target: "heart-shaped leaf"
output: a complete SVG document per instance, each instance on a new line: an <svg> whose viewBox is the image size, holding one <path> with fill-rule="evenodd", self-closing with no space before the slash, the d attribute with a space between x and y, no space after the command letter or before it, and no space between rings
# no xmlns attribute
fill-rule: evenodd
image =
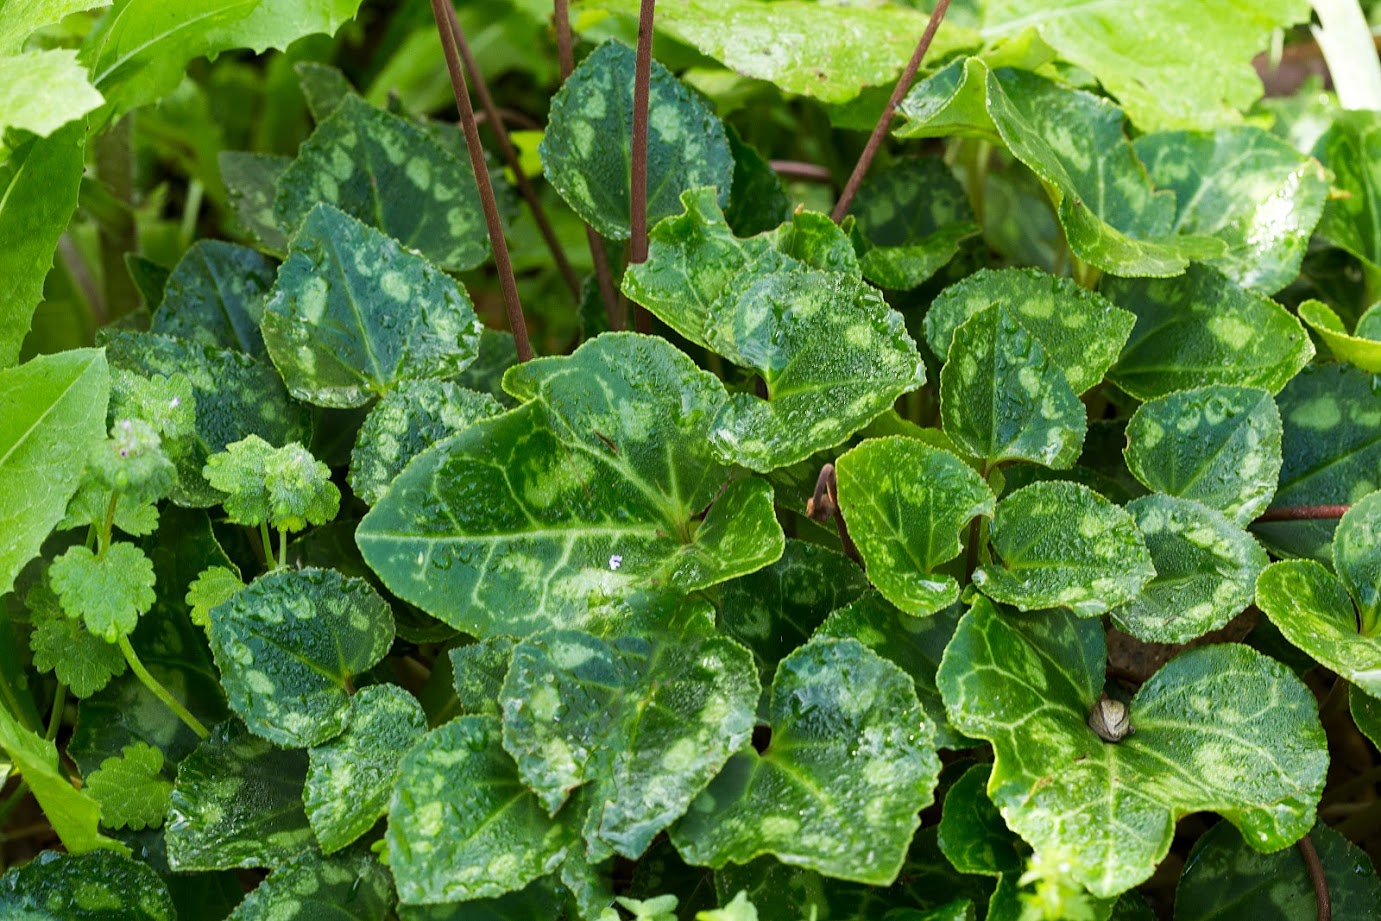
<svg viewBox="0 0 1381 921"><path fill-rule="evenodd" d="M993 766L989 764L977 764L968 768L946 793L939 828L939 845L951 864L962 873L988 875L1021 874L1026 861L1018 848L1018 840L1007 827L1000 813L988 795L987 789Z"/></svg>
<svg viewBox="0 0 1381 921"><path fill-rule="evenodd" d="M12 869L0 877L0 914L16 921L174 921L177 915L166 885L148 864L106 850L76 855L45 851L21 867Z"/></svg>
<svg viewBox="0 0 1381 921"><path fill-rule="evenodd" d="M188 249L168 277L162 300L152 316L151 332L208 346L241 351L260 359L268 358L259 327L265 302L275 279L275 265L256 250L215 240L200 240Z"/></svg>
<svg viewBox="0 0 1381 921"><path fill-rule="evenodd" d="M1314 659L1370 695L1381 697L1381 642L1374 623L1366 623L1360 633L1358 613L1343 583L1319 563L1312 560L1288 560L1272 564L1258 577L1256 603L1286 639Z"/></svg>
<svg viewBox="0 0 1381 921"><path fill-rule="evenodd" d="M1143 685L1128 706L1132 733L1116 743L1104 742L1086 723L1103 685L1106 655L1102 625L1055 611L1033 616L1005 614L981 598L962 620L937 675L952 722L965 733L992 741L996 759L987 791L1010 827L1035 848L1039 859L1068 867L1069 876L1099 897L1113 896L1148 878L1169 849L1176 819L1191 812L1216 811L1242 829L1251 846L1270 851L1286 846L1311 828L1329 760L1313 694L1284 666L1247 647L1230 644L1195 648L1172 660Z"/></svg>
<svg viewBox="0 0 1381 921"><path fill-rule="evenodd" d="M860 188L851 211L858 218L857 228L868 245L859 262L867 280L886 289L907 290L917 287L945 265L958 253L961 241L980 233L966 192L942 159L933 156L902 159L887 169L873 172Z"/></svg>
<svg viewBox="0 0 1381 921"><path fill-rule="evenodd" d="M240 232L267 252L277 255L285 254L287 247L287 237L279 226L274 211L277 181L293 162L291 157L268 154L226 150L219 153L217 160L227 192L227 198Z"/></svg>
<svg viewBox="0 0 1381 921"><path fill-rule="evenodd" d="M1365 627L1381 623L1381 492L1370 494L1353 505L1342 517L1335 532L1332 554L1335 572L1357 603L1361 622Z"/></svg>
<svg viewBox="0 0 1381 921"><path fill-rule="evenodd" d="M327 857L310 852L274 870L236 909L226 921L308 921L348 911L352 921L387 921L394 903L393 884L388 871L373 857L365 855Z"/></svg>
<svg viewBox="0 0 1381 921"><path fill-rule="evenodd" d="M480 714L501 716L500 693L508 671L513 651L518 641L510 637L500 636L453 648L449 654L452 665L453 681L459 712L466 715Z"/></svg>

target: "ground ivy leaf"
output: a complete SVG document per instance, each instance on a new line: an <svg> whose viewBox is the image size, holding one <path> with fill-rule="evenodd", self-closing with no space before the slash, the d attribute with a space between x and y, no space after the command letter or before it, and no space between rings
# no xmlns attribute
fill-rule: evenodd
<svg viewBox="0 0 1381 921"><path fill-rule="evenodd" d="M49 567L49 579L65 613L70 617L81 618L89 632L111 644L132 633L142 614L148 611L155 601L153 564L140 548L132 543L116 542L97 555L83 546L72 546Z"/></svg>
<svg viewBox="0 0 1381 921"><path fill-rule="evenodd" d="M546 176L565 201L592 227L608 239L627 240L630 234L630 162L635 54L630 47L608 41L585 58L552 99L548 124L539 148ZM712 111L656 60L652 61L649 110L657 113L656 123L649 132L647 170L650 178L647 201L647 225L679 212L681 192L700 187L715 186L719 207L727 206L735 167L724 127Z"/></svg>
<svg viewBox="0 0 1381 921"><path fill-rule="evenodd" d="M898 875L919 822L916 813L931 802L939 768L933 745L934 727L922 711L909 676L855 640L822 638L812 640L781 661L773 684L771 706L772 742L761 756L751 747L738 753L671 830L672 841L688 862L716 867L748 861L763 854L834 877L877 885L888 885Z"/></svg>
<svg viewBox="0 0 1381 921"><path fill-rule="evenodd" d="M1381 161L1381 120L1374 111L1338 111L1331 115L1329 128L1315 143L1314 154L1332 173L1332 186L1344 194L1330 197L1325 206L1323 217L1317 229L1319 235L1375 267L1381 265L1381 234L1374 221L1379 208L1377 188L1381 178L1378 174L1378 165Z"/></svg>
<svg viewBox="0 0 1381 921"><path fill-rule="evenodd" d="M162 299L152 318L150 331L207 346L239 350L262 360L268 358L259 327L266 299L275 279L275 265L254 249L214 240L200 240L191 246L169 275Z"/></svg>
<svg viewBox="0 0 1381 921"><path fill-rule="evenodd" d="M1133 733L1116 744L1103 742L1085 722L1103 685L1106 656L1102 625L1055 611L1035 617L1005 614L981 598L962 620L937 675L952 722L964 732L993 742L996 759L987 791L1009 826L1046 858L1068 865L1070 877L1099 897L1111 897L1148 878L1169 849L1176 819L1191 812L1216 811L1239 827L1253 847L1277 851L1302 836L1312 824L1329 759L1314 696L1288 668L1247 647L1233 644L1203 647L1180 654L1143 685L1129 705Z"/></svg>
<svg viewBox="0 0 1381 921"><path fill-rule="evenodd" d="M968 768L945 795L938 834L939 847L955 869L962 873L999 876L1023 873L1026 859L1018 849L1016 838L1007 827L1001 814L988 795L987 788L993 766L989 764L975 764Z"/></svg>
<svg viewBox="0 0 1381 921"><path fill-rule="evenodd" d="M1353 505L1341 518L1335 532L1332 554L1335 572L1357 604L1364 625L1381 623L1381 492L1370 494Z"/></svg>
<svg viewBox="0 0 1381 921"><path fill-rule="evenodd" d="M486 898L517 891L556 868L577 840L574 829L548 817L536 795L524 787L515 764L502 747L500 722L495 716L463 716L431 732L404 760L401 776L393 793L387 834L389 863L396 880L400 901L406 904L430 904Z"/></svg>
<svg viewBox="0 0 1381 921"><path fill-rule="evenodd" d="M975 571L973 581L980 591L994 599L1027 610L1066 606L1079 617L1094 617L1133 600L1156 573L1147 546L1131 515L1086 487L1069 481L1039 482L1009 494L998 503L990 531L995 560Z"/></svg>
<svg viewBox="0 0 1381 921"><path fill-rule="evenodd" d="M1270 562L1264 550L1241 527L1213 509L1193 500L1157 494L1137 499L1127 505L1149 549L1156 574L1133 600L1112 610L1112 619L1118 628L1144 642L1184 644L1222 626L1252 603L1257 576Z"/></svg>
<svg viewBox="0 0 1381 921"><path fill-rule="evenodd" d="M201 572L188 587L185 600L190 610L189 615L193 623L202 628L210 630L210 610L229 599L246 585L234 569L222 566L212 566Z"/></svg>
<svg viewBox="0 0 1381 921"><path fill-rule="evenodd" d="M26 602L33 628L29 640L34 668L41 672L53 672L58 680L69 687L70 692L79 699L84 699L101 690L115 677L125 673L126 661L118 647L94 635L84 627L81 619L68 617L62 610L57 597L45 577L27 593Z"/></svg>
<svg viewBox="0 0 1381 921"><path fill-rule="evenodd" d="M967 193L941 158L935 157L914 157L900 160L888 168L872 173L860 188L851 211L858 219L857 229L868 246L859 261L866 279L886 289L909 290L924 282L957 255L961 241L980 233Z"/></svg>
<svg viewBox="0 0 1381 921"><path fill-rule="evenodd" d="M1026 460L1057 469L1071 468L1080 453L1087 428L1086 411L1065 376L1040 343L1003 303L971 316L957 328L940 376L941 415L945 431L963 451L983 459L987 468L1009 460Z"/></svg>
<svg viewBox="0 0 1381 921"><path fill-rule="evenodd" d="M585 343L572 356L534 360L509 370L504 385L525 404L503 415L478 422L408 466L357 529L356 540L365 559L390 590L446 622L479 637L530 634L549 626L580 626L595 598L616 598L646 587L690 591L755 570L780 557L783 540L766 490L749 482L735 487L739 514L729 522L715 500L730 471L713 457L708 441L711 423L726 397L721 383L664 340L632 334L606 334ZM697 518L709 506L704 523Z"/></svg>
<svg viewBox="0 0 1381 921"><path fill-rule="evenodd" d="M420 704L410 693L394 685L378 685L363 688L352 698L346 727L340 736L310 750L304 798L308 818L324 853L331 854L354 842L386 814L392 789L399 775L401 760L427 732L427 721Z"/></svg>
<svg viewBox="0 0 1381 921"><path fill-rule="evenodd" d="M513 638L500 636L454 648L449 653L452 665L452 676L460 712L467 715L478 714L502 716L499 699L517 641Z"/></svg>
<svg viewBox="0 0 1381 921"><path fill-rule="evenodd" d="M481 326L467 294L454 280L393 240L327 204L312 208L294 237L264 311L263 333L268 350L292 395L320 406L359 407L404 380L453 377L477 357Z"/></svg>
<svg viewBox="0 0 1381 921"><path fill-rule="evenodd" d="M1244 527L1269 506L1281 468L1282 425L1279 410L1266 390L1213 384L1207 387L1172 392L1140 405L1127 425L1125 455L1128 469L1147 489L1188 499L1194 499L1227 515Z"/></svg>
<svg viewBox="0 0 1381 921"><path fill-rule="evenodd" d="M359 431L351 454L349 480L356 495L368 504L374 505L410 460L426 448L443 441L474 422L499 414L503 408L492 396L460 387L449 381L425 380L406 380L398 383L370 411Z"/></svg>
<svg viewBox="0 0 1381 921"><path fill-rule="evenodd" d="M163 776L164 756L159 749L144 743L136 743L125 747L121 756L106 759L99 769L85 777L85 787L101 806L101 823L108 828L129 828L136 831L161 826L168 811L173 784Z"/></svg>
<svg viewBox="0 0 1381 921"><path fill-rule="evenodd" d="M948 355L956 329L973 315L999 304L1039 343L1055 366L1061 370L1077 395L1097 386L1116 360L1136 321L1134 316L1114 306L1101 295L1078 286L1072 279L1057 277L1033 268L1009 268L996 270L982 269L944 290L924 316L927 342L941 360Z"/></svg>
<svg viewBox="0 0 1381 921"><path fill-rule="evenodd" d="M912 615L929 615L959 600L959 584L952 576L936 572L937 567L957 557L962 550L961 533L976 516L992 517L996 498L982 478L959 457L911 438L869 439L840 457L837 462L839 505L867 569L868 578L889 601Z"/></svg>
<svg viewBox="0 0 1381 921"><path fill-rule="evenodd" d="M1190 853L1175 892L1175 921L1224 921L1247 917L1271 918L1283 921L1315 921L1318 910L1316 892L1302 854L1294 847L1265 855L1250 847L1231 823L1221 822L1198 839ZM1381 883L1368 855L1321 821L1309 832L1323 870L1334 918L1361 918L1381 916Z"/></svg>
<svg viewBox="0 0 1381 921"><path fill-rule="evenodd" d="M380 662L394 640L395 626L389 606L364 579L344 576L333 569L273 570L210 611L210 641L231 706L253 732L277 744L290 747L309 747L335 737L344 729L350 709L350 679Z"/></svg>
<svg viewBox="0 0 1381 921"><path fill-rule="evenodd" d="M476 267L489 256L490 246L472 170L417 123L374 107L359 96L349 95L320 123L278 180L273 219L291 236L320 204L330 205L372 227L445 269L460 271Z"/></svg>
<svg viewBox="0 0 1381 921"><path fill-rule="evenodd" d="M174 921L176 913L166 885L149 864L107 851L75 855L44 850L24 866L12 869L0 877L0 913L17 921Z"/></svg>
<svg viewBox="0 0 1381 921"><path fill-rule="evenodd" d="M1212 132L1170 131L1142 135L1133 144L1156 186L1174 191L1177 205L1174 227L1177 231L1218 236L1229 247L1223 255L1205 260L1241 286L1273 294L1296 278L1311 235L1321 216L1329 188L1326 174L1318 162L1260 128L1246 125L1219 128Z"/></svg>
<svg viewBox="0 0 1381 921"><path fill-rule="evenodd" d="M281 254L287 251L287 238L273 213L277 181L293 161L291 157L240 151L221 151L218 156L218 163L227 192L228 201L238 225L242 225L249 237L270 253Z"/></svg>
<svg viewBox="0 0 1381 921"><path fill-rule="evenodd" d="M734 752L749 742L760 690L751 653L729 638L715 636L711 622L692 613L689 619L660 626L654 639L634 636L607 639L576 631L548 631L523 640L515 648L501 695L504 747L516 760L520 775L553 815L577 786L588 785L591 807L583 825L591 861L616 853L636 860L656 835L681 816Z"/></svg>
<svg viewBox="0 0 1381 921"><path fill-rule="evenodd" d="M1299 321L1275 301L1240 287L1213 268L1195 264L1181 277L1164 279L1107 278L1101 290L1113 302L1135 314L1138 320L1128 343L1109 376L1116 385L1138 399L1149 400L1177 390L1212 384L1259 387L1276 394L1306 365L1315 352Z"/></svg>
<svg viewBox="0 0 1381 921"><path fill-rule="evenodd" d="M1358 335L1348 334L1342 321L1329 305L1311 298L1298 305L1297 311L1300 319L1321 338L1336 359L1344 361L1372 374L1381 373L1381 342L1360 336L1361 328L1359 323Z"/></svg>
<svg viewBox="0 0 1381 921"><path fill-rule="evenodd" d="M1263 572L1257 581L1256 604L1291 643L1368 694L1381 698L1381 639L1359 632L1357 611L1343 584L1315 560L1289 560L1274 563Z"/></svg>
<svg viewBox="0 0 1381 921"><path fill-rule="evenodd" d="M307 852L291 862L277 868L236 908L226 921L308 921L335 916L356 921L384 921L390 914L394 901L392 880L387 870L372 856L359 854L329 857Z"/></svg>
<svg viewBox="0 0 1381 921"><path fill-rule="evenodd" d="M180 766L172 795L166 830L168 862L175 872L283 866L316 844L301 801L308 761L306 751L279 748L250 732L235 719L216 726L211 735Z"/></svg>

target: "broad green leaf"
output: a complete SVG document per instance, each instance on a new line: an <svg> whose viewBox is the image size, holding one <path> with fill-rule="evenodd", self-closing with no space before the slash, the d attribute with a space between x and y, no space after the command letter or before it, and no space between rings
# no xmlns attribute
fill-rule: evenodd
<svg viewBox="0 0 1381 921"><path fill-rule="evenodd" d="M134 630L141 615L147 612L155 600L154 586L155 576L152 562L138 546L127 542L115 542L98 555L81 545L72 546L50 566L48 574L51 584L67 616L82 619L88 631L110 643L116 643Z"/></svg>
<svg viewBox="0 0 1381 921"><path fill-rule="evenodd" d="M288 241L274 214L277 181L293 162L291 157L238 151L223 151L217 156L222 178L227 190L227 197L235 218L249 236L269 252L279 254L286 252Z"/></svg>
<svg viewBox="0 0 1381 921"><path fill-rule="evenodd" d="M1112 619L1118 628L1147 643L1186 643L1225 624L1254 601L1256 578L1270 562L1264 550L1237 524L1197 501L1156 494L1134 500L1127 506L1150 552L1155 575L1133 600L1112 610Z"/></svg>
<svg viewBox="0 0 1381 921"><path fill-rule="evenodd" d="M1327 132L1317 140L1313 153L1333 174L1332 186L1342 194L1329 197L1317 230L1319 235L1375 267L1381 265L1381 230L1377 224L1377 215L1381 208L1378 198L1381 180L1381 117L1376 112L1360 110L1336 113Z"/></svg>
<svg viewBox="0 0 1381 921"><path fill-rule="evenodd" d="M237 719L221 724L179 767L166 828L167 854L170 867L177 872L283 866L316 844L301 802L308 757L302 750L281 749L249 732Z"/></svg>
<svg viewBox="0 0 1381 921"><path fill-rule="evenodd" d="M84 163L85 125L73 123L45 138L34 138L21 142L0 165L0 370L15 365L36 307L43 298L44 281L52 266L55 249L75 210Z"/></svg>
<svg viewBox="0 0 1381 921"><path fill-rule="evenodd" d="M1315 560L1287 560L1273 564L1262 573L1257 582L1256 603L1286 639L1318 662L1372 696L1381 697L1381 643L1374 631L1359 632L1358 613L1344 585Z"/></svg>
<svg viewBox="0 0 1381 921"><path fill-rule="evenodd" d="M1349 334L1341 319L1329 306L1318 300L1310 299L1300 304L1297 310L1300 318L1325 344L1336 359L1347 362L1362 370L1373 374L1381 373L1381 342L1363 337L1359 334Z"/></svg>
<svg viewBox="0 0 1381 921"><path fill-rule="evenodd" d="M1089 265L1120 276L1171 276L1183 272L1190 261L1219 255L1225 246L1214 238L1174 233L1175 202L1172 192L1156 191L1124 133L1124 113L1108 100L1083 91L1067 88L1027 71L1004 67L993 70L976 58L956 60L912 89L897 111L906 121L897 133L904 137L941 137L953 135L976 137L1004 145L1041 180L1057 210L1072 252Z"/></svg>
<svg viewBox="0 0 1381 921"><path fill-rule="evenodd" d="M984 5L982 33L987 40L1011 37L1031 28L1066 60L1090 72L1120 102L1141 130L1206 127L1238 120L1238 114L1262 94L1260 79L1251 65L1254 57L1269 45L1271 31L1309 20L1310 10L1307 0L1267 0L1243 6L1227 0L1110 0L1092 6L1080 0L995 0Z"/></svg>
<svg viewBox="0 0 1381 921"><path fill-rule="evenodd" d="M236 908L226 921L318 921L329 918L348 918L352 921L386 921L394 902L392 881L387 870L372 856L358 855L327 857L307 852L293 861L277 868Z"/></svg>
<svg viewBox="0 0 1381 921"><path fill-rule="evenodd" d="M213 240L200 240L188 249L169 276L160 302L151 322L152 332L208 346L241 351L260 359L268 358L259 327L268 294L274 283L276 269L271 261L253 249Z"/></svg>
<svg viewBox="0 0 1381 921"><path fill-rule="evenodd" d="M279 745L301 748L320 744L340 734L345 728L350 711L351 678L376 665L388 651L396 632L388 604L362 579L344 576L333 569L273 570L210 611L210 639L231 706L253 732Z"/></svg>
<svg viewBox="0 0 1381 921"><path fill-rule="evenodd" d="M902 670L854 640L822 638L809 642L780 662L773 684L771 706L772 740L764 754L749 747L736 755L671 830L672 841L688 862L716 867L745 862L764 854L838 878L878 885L890 884L901 869L919 821L916 813L931 802L940 764L932 747L934 728L919 705L912 682Z"/></svg>
<svg viewBox="0 0 1381 921"><path fill-rule="evenodd" d="M725 210L726 219L737 234L746 236L772 230L791 217L792 206L782 180L765 157L744 141L732 126L726 125L726 132L734 161L734 169L729 205Z"/></svg>
<svg viewBox="0 0 1381 921"><path fill-rule="evenodd" d="M356 495L370 505L377 503L393 480L416 455L481 419L499 414L503 408L491 396L462 388L449 381L425 380L407 380L397 383L370 411L359 431L351 454L349 480Z"/></svg>
<svg viewBox="0 0 1381 921"><path fill-rule="evenodd" d="M974 315L1000 303L1010 315L1042 348L1078 395L1101 383L1131 332L1136 319L1095 292L1081 288L1070 279L1052 276L1035 269L1010 268L998 270L982 269L946 289L935 299L925 317L926 338L935 354L943 360L949 353L956 329Z"/></svg>
<svg viewBox="0 0 1381 921"><path fill-rule="evenodd" d="M566 202L593 228L608 239L627 240L630 234L630 171L635 53L630 47L608 41L585 58L552 99L548 123L539 150L547 179ZM727 206L735 167L723 125L712 111L658 62L653 59L648 110L657 114L648 136L647 170L648 174L647 211L648 226L680 211L680 195L687 190L709 186L716 187L719 207Z"/></svg>
<svg viewBox="0 0 1381 921"><path fill-rule="evenodd" d="M992 517L996 497L979 475L955 455L909 438L869 439L839 458L837 466L839 505L867 569L869 580L896 606L913 615L929 615L959 600L959 584L953 577L935 570L960 554L962 533L974 517Z"/></svg>
<svg viewBox="0 0 1381 921"><path fill-rule="evenodd" d="M1219 823L1198 839L1190 853L1175 892L1175 921L1225 921L1250 917L1278 919L1282 921L1315 921L1318 916L1317 895L1304 859L1296 847L1265 855L1247 846L1240 833L1228 822ZM1333 918L1381 917L1381 883L1367 854L1321 821L1309 833L1323 870Z"/></svg>
<svg viewBox="0 0 1381 921"><path fill-rule="evenodd" d="M76 51L63 49L41 49L10 55L0 55L0 134L9 129L20 129L45 138L72 120L78 119L102 105L104 98L89 82L86 68L78 63Z"/></svg>
<svg viewBox="0 0 1381 921"><path fill-rule="evenodd" d="M25 598L33 629L29 639L33 667L40 672L53 672L75 697L81 699L89 697L103 688L114 678L125 672L126 662L119 648L88 632L80 619L67 617L46 577L32 587Z"/></svg>
<svg viewBox="0 0 1381 921"><path fill-rule="evenodd" d="M687 618L658 626L653 637L630 636L606 639L576 631L548 631L517 644L499 700L504 714L503 746L516 760L521 778L553 815L575 788L586 784L591 805L583 829L591 861L616 853L636 860L658 834L684 813L691 802L750 739L760 690L751 653L729 638L715 636L711 620L693 609Z"/></svg>
<svg viewBox="0 0 1381 921"><path fill-rule="evenodd" d="M1022 611L1065 606L1081 618L1094 617L1133 600L1156 573L1147 546L1131 515L1088 488L1068 481L1039 482L1005 496L997 505L990 531L994 560L974 571L973 584L994 600L1017 606Z"/></svg>
<svg viewBox="0 0 1381 921"><path fill-rule="evenodd" d="M463 270L482 264L491 250L472 169L415 122L371 106L361 97L348 95L302 146L295 161L278 177L274 211L276 225L293 234L319 204L332 205L446 269Z"/></svg>
<svg viewBox="0 0 1381 921"><path fill-rule="evenodd" d="M983 460L987 469L1006 461L1025 460L1057 469L1071 468L1080 453L1087 428L1086 411L1061 368L1007 306L1000 303L969 318L956 329L940 378L941 415L945 432L962 450Z"/></svg>
<svg viewBox="0 0 1381 921"><path fill-rule="evenodd" d="M109 828L129 828L136 831L161 826L167 813L173 783L163 776L164 756L160 750L145 743L136 743L125 748L121 756L106 759L99 769L85 777L85 788L100 805L102 824Z"/></svg>
<svg viewBox="0 0 1381 921"><path fill-rule="evenodd" d="M0 596L10 591L22 567L39 552L41 544L60 521L83 476L90 451L105 439L110 377L105 357L99 350L82 349L33 359L18 368L0 370L0 521L6 522L0 533Z"/></svg>
<svg viewBox="0 0 1381 921"><path fill-rule="evenodd" d="M1358 729L1375 745L1381 738L1381 699L1364 693L1358 693L1350 687L1348 701L1351 714Z"/></svg>
<svg viewBox="0 0 1381 921"><path fill-rule="evenodd" d="M174 921L176 914L166 885L149 864L107 851L76 855L44 850L31 861L0 876L0 914L14 921Z"/></svg>
<svg viewBox="0 0 1381 921"><path fill-rule="evenodd" d="M200 345L165 336L107 328L100 336L112 367L146 376L183 374L190 382L197 406L216 408L196 413L195 432L188 440L168 446L178 466L178 482L172 494L173 501L186 506L205 507L220 503L225 497L206 482L202 472L208 457L253 434L275 445L309 440L310 417L306 409L291 401L278 374L272 367L241 352Z"/></svg>
<svg viewBox="0 0 1381 921"><path fill-rule="evenodd" d="M499 699L517 641L509 637L500 636L454 648L448 653L452 664L452 678L460 712L467 715L479 714L502 716Z"/></svg>
<svg viewBox="0 0 1381 921"><path fill-rule="evenodd" d="M990 875L1021 874L1026 860L1018 848L1017 841L989 796L987 790L992 769L991 764L976 764L968 768L946 793L938 833L939 846L955 869L963 873Z"/></svg>
<svg viewBox="0 0 1381 921"><path fill-rule="evenodd" d="M726 399L721 383L660 338L610 333L587 342L571 356L530 361L507 372L504 386L525 404L510 412L476 423L410 464L360 525L355 538L366 561L393 593L475 637L531 634L549 626L579 626L593 599L618 597L648 586L694 591L757 569L779 558L784 541L772 508L770 487L759 479L737 480L718 496L731 471L714 459L708 440L712 421Z"/></svg>
<svg viewBox="0 0 1381 921"><path fill-rule="evenodd" d="M323 852L330 854L340 850L367 832L387 811L392 788L399 775L402 758L420 741L428 729L421 705L409 693L394 685L378 685L363 688L352 698L346 728L339 737L310 750L304 799L307 815Z"/></svg>
<svg viewBox="0 0 1381 921"><path fill-rule="evenodd" d="M1214 384L1262 388L1272 393L1280 391L1314 356L1314 349L1298 320L1270 298L1241 288L1212 267L1194 265L1181 277L1164 279L1106 279L1101 290L1112 301L1138 317L1131 337L1109 377L1117 386L1138 399L1149 400L1179 390Z"/></svg>
<svg viewBox="0 0 1381 921"><path fill-rule="evenodd" d="M312 209L293 239L264 312L262 330L268 351L294 397L317 405L340 408L361 406L405 380L453 377L477 357L481 325L464 290L448 276L386 236L327 204Z"/></svg>
<svg viewBox="0 0 1381 921"><path fill-rule="evenodd" d="M1129 705L1132 734L1115 744L1102 741L1086 723L1102 688L1106 663L1103 627L1097 622L1054 611L1032 616L1005 614L981 598L962 620L937 675L952 722L964 732L993 742L996 759L987 791L1009 826L1032 846L1041 861L1068 867L1068 876L1100 898L1111 897L1147 879L1168 851L1177 818L1191 812L1216 811L1242 830L1253 847L1268 851L1285 847L1311 828L1329 760L1314 696L1288 668L1245 646L1226 644L1193 649L1173 659L1142 686Z"/></svg>
<svg viewBox="0 0 1381 921"><path fill-rule="evenodd" d="M1170 131L1142 135L1133 144L1157 188L1173 190L1176 197L1175 229L1183 233L1216 235L1228 246L1224 254L1205 261L1243 287L1273 293L1295 280L1310 237L1321 216L1328 191L1327 176L1318 163L1257 126L1233 126L1210 132Z"/></svg>
<svg viewBox="0 0 1381 921"><path fill-rule="evenodd" d="M1381 493L1372 493L1351 506L1339 521L1334 537L1332 555L1335 572L1358 605L1362 625L1381 624Z"/></svg>
<svg viewBox="0 0 1381 921"><path fill-rule="evenodd" d="M334 35L341 25L355 17L363 0L261 0L248 16L227 26L212 31L211 40L222 48L247 48L259 55L271 48L285 51L299 38L314 34Z"/></svg>
<svg viewBox="0 0 1381 921"><path fill-rule="evenodd" d="M887 169L874 172L860 188L851 211L858 219L857 228L869 246L859 259L863 273L868 280L886 289L909 290L924 282L957 255L961 241L980 233L966 191L939 157L918 157L901 160Z"/></svg>
<svg viewBox="0 0 1381 921"><path fill-rule="evenodd" d="M319 122L330 116L347 96L358 95L350 81L338 67L308 60L295 63L294 68L299 80L299 85L314 121Z"/></svg>
<svg viewBox="0 0 1381 921"><path fill-rule="evenodd" d="M1223 513L1245 527L1270 504L1281 468L1282 423L1277 406L1265 390L1218 385L1168 393L1139 406L1127 426L1124 453L1129 471L1150 490L1196 501Z"/></svg>
<svg viewBox="0 0 1381 921"><path fill-rule="evenodd" d="M393 792L387 836L389 863L395 878L400 901L406 904L433 904L493 897L516 891L555 869L578 839L572 828L548 817L536 795L524 787L515 764L502 747L500 723L494 716L463 716L430 733L404 760L401 776Z"/></svg>
<svg viewBox="0 0 1381 921"><path fill-rule="evenodd" d="M0 53L11 53L21 50L27 37L40 28L58 23L71 14L108 5L110 0L28 0L22 3L15 0L8 0L0 6Z"/></svg>

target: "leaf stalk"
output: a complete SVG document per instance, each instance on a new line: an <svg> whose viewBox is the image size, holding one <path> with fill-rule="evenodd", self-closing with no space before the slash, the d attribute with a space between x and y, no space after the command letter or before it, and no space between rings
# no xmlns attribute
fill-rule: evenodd
<svg viewBox="0 0 1381 921"><path fill-rule="evenodd" d="M119 647L131 669L144 686L175 713L184 724L188 726L200 739L207 739L210 734L206 727L189 711L147 670L130 643L128 636L122 636L118 641Z"/></svg>

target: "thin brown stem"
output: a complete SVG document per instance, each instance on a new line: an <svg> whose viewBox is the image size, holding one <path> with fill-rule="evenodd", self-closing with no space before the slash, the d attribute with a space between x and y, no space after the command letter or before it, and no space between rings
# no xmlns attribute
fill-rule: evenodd
<svg viewBox="0 0 1381 921"><path fill-rule="evenodd" d="M474 114L458 49L457 29L459 24L449 0L431 0L431 7L441 39L473 171L479 193L494 254L510 328L514 336L519 362L531 360L532 350L524 318L496 200L481 146Z"/></svg>
<svg viewBox="0 0 1381 921"><path fill-rule="evenodd" d="M535 190L521 166L517 152L512 144L502 116L490 93L487 83L469 46L453 6L447 3L458 50L506 164L512 172L519 192L529 206L535 222L559 272L578 303L581 297L581 281L565 254Z"/></svg>
<svg viewBox="0 0 1381 921"><path fill-rule="evenodd" d="M771 160L769 164L779 177L800 181L823 184L834 185L834 180L832 174L826 167L811 163L788 160Z"/></svg>
<svg viewBox="0 0 1381 921"><path fill-rule="evenodd" d="M570 76L574 68L573 41L569 17L569 5L568 0L554 0L554 22L557 38L559 64L563 81Z"/></svg>
<svg viewBox="0 0 1381 921"><path fill-rule="evenodd" d="M1296 843L1303 858L1315 895L1318 921L1331 921L1331 901L1327 882L1321 862L1310 836L1308 833Z"/></svg>
<svg viewBox="0 0 1381 921"><path fill-rule="evenodd" d="M1323 520L1341 518L1351 507L1347 505L1318 505L1316 506L1284 506L1269 509L1255 519L1256 523L1283 521Z"/></svg>
<svg viewBox="0 0 1381 921"><path fill-rule="evenodd" d="M648 192L648 140L651 67L655 0L641 0L633 98L633 128L631 156L630 215L631 236L628 255L630 264L640 264L646 261L648 254L647 200ZM651 333L651 315L640 305L635 311L635 322L638 332Z"/></svg>
<svg viewBox="0 0 1381 921"><path fill-rule="evenodd" d="M938 0L916 49L899 79L832 213L833 220L837 223L846 215L890 127L897 108L909 89L938 28L950 4L950 0Z"/></svg>

